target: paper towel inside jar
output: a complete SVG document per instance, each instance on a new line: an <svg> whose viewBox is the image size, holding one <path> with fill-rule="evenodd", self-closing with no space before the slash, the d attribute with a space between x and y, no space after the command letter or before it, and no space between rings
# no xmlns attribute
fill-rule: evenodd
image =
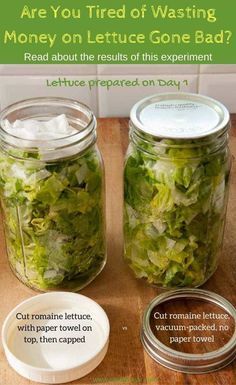
<svg viewBox="0 0 236 385"><path fill-rule="evenodd" d="M31 140L36 140L42 141L53 139L61 138L72 135L78 131L74 128L70 126L65 114L63 114L46 121L42 121L30 119L26 120L17 120L12 124L7 120L5 120L5 130L10 134L22 139Z"/></svg>
<svg viewBox="0 0 236 385"><path fill-rule="evenodd" d="M41 159L46 160L51 160L71 156L81 151L82 144L77 142L77 136L78 130L70 125L65 113L46 121L34 120L35 119L21 120L17 120L11 124L8 120L4 120L4 131L12 136L7 140L12 144L20 148L21 148L22 144L24 148L36 147L41 155ZM65 147L68 146L67 148L56 148L59 147Z"/></svg>

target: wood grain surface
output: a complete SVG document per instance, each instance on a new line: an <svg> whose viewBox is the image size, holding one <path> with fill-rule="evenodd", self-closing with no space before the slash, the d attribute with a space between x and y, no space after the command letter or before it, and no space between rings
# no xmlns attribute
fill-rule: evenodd
<svg viewBox="0 0 236 385"><path fill-rule="evenodd" d="M168 370L155 363L144 351L140 341L140 328L143 312L148 303L158 294L158 290L135 278L123 260L122 209L123 191L122 180L124 155L128 144L128 119L99 119L99 146L105 162L106 180L108 259L107 265L99 277L80 293L90 297L99 303L106 311L110 320L111 329L109 350L104 360L97 369L87 376L72 383L81 385L98 384L144 384L167 385L236 385L236 361L229 366L217 372L205 375L187 375ZM214 275L202 288L211 290L223 296L236 305L236 167L234 163L232 171L230 195L223 252L218 270ZM0 321L1 325L6 316L11 309L25 299L37 294L18 281L9 269L6 254L3 234L1 228L0 241ZM8 366L4 353L1 348L0 359L0 385L27 385L35 383L22 378ZM232 116L233 128L231 132L230 145L233 154L236 158L236 116Z"/></svg>

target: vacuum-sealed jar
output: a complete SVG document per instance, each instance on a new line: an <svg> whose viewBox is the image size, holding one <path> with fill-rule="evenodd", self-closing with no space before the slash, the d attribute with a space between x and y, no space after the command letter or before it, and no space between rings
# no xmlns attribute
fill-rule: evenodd
<svg viewBox="0 0 236 385"><path fill-rule="evenodd" d="M222 247L228 193L231 159L228 143L228 133L230 118L228 111L222 104L210 98L194 94L177 93L179 94L161 94L143 100L135 105L131 111L130 134L130 143L126 157L124 175L124 214L125 258L137 277L146 279L150 284L165 288L186 287L196 287L202 285L216 270Z"/></svg>
<svg viewBox="0 0 236 385"><path fill-rule="evenodd" d="M88 107L76 101L59 98L40 98L26 100L10 106L0 113L0 190L7 250L10 266L17 277L28 286L43 291L59 289L77 291L85 286L95 278L103 268L106 260L105 243L104 191L103 165L101 156L96 145L96 118Z"/></svg>

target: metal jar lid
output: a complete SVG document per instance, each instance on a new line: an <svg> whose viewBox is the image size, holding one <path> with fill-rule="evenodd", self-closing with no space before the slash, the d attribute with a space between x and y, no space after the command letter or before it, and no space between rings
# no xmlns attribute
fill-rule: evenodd
<svg viewBox="0 0 236 385"><path fill-rule="evenodd" d="M172 370L179 371L178 372L199 374L212 372L220 369L231 363L236 357L236 310L232 304L222 297L212 292L198 289L181 289L179 290L169 291L156 297L148 306L144 314L141 332L141 340L146 351L156 362ZM202 306L205 304L216 306L221 311L223 310L234 321L234 330L232 335L225 345L215 350L201 354L187 353L172 349L157 338L154 334L150 323L151 315L154 309L162 304L170 303L176 300L182 301L187 300L191 301L196 300L202 302Z"/></svg>
<svg viewBox="0 0 236 385"><path fill-rule="evenodd" d="M209 97L197 94L189 93L164 93L151 96L140 101L132 108L130 116L132 125L142 132L160 138L183 139L197 139L207 137L217 133L227 131L229 127L230 117L228 110L223 104Z"/></svg>

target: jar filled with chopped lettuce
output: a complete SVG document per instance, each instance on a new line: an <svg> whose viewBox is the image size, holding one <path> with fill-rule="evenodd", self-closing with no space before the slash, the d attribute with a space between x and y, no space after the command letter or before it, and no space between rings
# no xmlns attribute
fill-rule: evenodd
<svg viewBox="0 0 236 385"><path fill-rule="evenodd" d="M0 121L0 192L8 257L12 270L21 281L31 288L42 291L55 290L63 290L78 291L92 281L102 270L106 262L104 210L104 186L102 158L96 145L96 118L88 107L73 100L57 98L38 98L23 101L10 106L1 112Z"/></svg>
<svg viewBox="0 0 236 385"><path fill-rule="evenodd" d="M124 227L125 245L124 250L125 258L137 278L144 278L148 283L162 288L197 287L203 284L216 270L221 252L225 222L231 160L228 144L229 114L226 108L220 103L212 99L200 95L180 93L178 94L160 94L143 100L135 105L131 111L130 134L130 143L126 157L124 175Z"/></svg>

